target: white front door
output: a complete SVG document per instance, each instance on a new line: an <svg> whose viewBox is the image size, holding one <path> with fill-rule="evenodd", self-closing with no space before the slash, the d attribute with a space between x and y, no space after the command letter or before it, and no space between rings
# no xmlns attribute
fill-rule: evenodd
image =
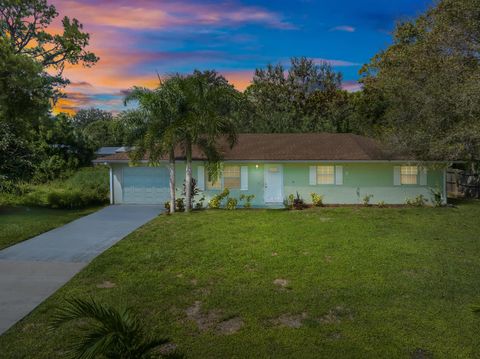
<svg viewBox="0 0 480 359"><path fill-rule="evenodd" d="M265 180L264 187L264 201L267 203L283 203L283 167L280 165L267 164L269 165L265 165L265 172L264 176Z"/></svg>

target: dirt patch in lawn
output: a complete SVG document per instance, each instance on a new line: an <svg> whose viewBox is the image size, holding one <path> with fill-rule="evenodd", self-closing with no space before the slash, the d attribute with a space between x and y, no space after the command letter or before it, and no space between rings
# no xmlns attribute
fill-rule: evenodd
<svg viewBox="0 0 480 359"><path fill-rule="evenodd" d="M195 303L185 311L189 319L194 321L197 325L200 330L203 331L210 329L216 325L220 319L221 315L220 311L216 310L205 312L201 312L201 307L202 303L199 301L195 301Z"/></svg>
<svg viewBox="0 0 480 359"><path fill-rule="evenodd" d="M306 312L299 314L283 314L277 318L273 319L271 322L275 325L287 327L292 328L298 328L302 327L304 319L305 320L308 316Z"/></svg>
<svg viewBox="0 0 480 359"><path fill-rule="evenodd" d="M337 306L337 307L331 309L323 316L318 319L318 323L319 322L323 324L336 324L341 322L345 320L353 320L354 318L352 313L350 310L345 308L341 306Z"/></svg>
<svg viewBox="0 0 480 359"><path fill-rule="evenodd" d="M107 289L108 289L116 287L116 284L112 282L108 281L104 281L103 283L97 284L96 288Z"/></svg>
<svg viewBox="0 0 480 359"><path fill-rule="evenodd" d="M273 281L273 284L281 288L285 288L287 287L289 283L288 280L279 278Z"/></svg>
<svg viewBox="0 0 480 359"><path fill-rule="evenodd" d="M235 317L230 319L229 319L219 323L216 328L216 329L219 334L228 335L233 334L239 331L244 325L244 324L243 320L239 317Z"/></svg>

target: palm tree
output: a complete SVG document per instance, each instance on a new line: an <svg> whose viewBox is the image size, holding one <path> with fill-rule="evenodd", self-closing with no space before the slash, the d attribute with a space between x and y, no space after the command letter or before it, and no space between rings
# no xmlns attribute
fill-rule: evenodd
<svg viewBox="0 0 480 359"><path fill-rule="evenodd" d="M209 163L209 172L214 172L211 170L222 157L218 147L218 141L225 138L231 148L236 142L236 128L233 118L238 102L239 94L225 78L214 71L199 71L195 70L193 74L182 78L179 82L185 103L182 119L179 124L180 132L179 141L183 147L186 159L186 212L190 211L192 207L192 195L191 191L192 175L192 151L194 144L205 154Z"/></svg>
<svg viewBox="0 0 480 359"><path fill-rule="evenodd" d="M111 358L137 359L150 358L154 349L168 342L166 338L153 338L146 335L143 329L141 320L129 309L117 310L111 307L100 304L93 300L69 299L65 307L61 308L54 314L50 325L52 330L57 328L66 323L74 321L79 323L81 334L76 336L77 340L68 351L68 354L75 358L86 359L91 359L100 357Z"/></svg>
<svg viewBox="0 0 480 359"><path fill-rule="evenodd" d="M132 157L134 161L141 160L147 152L151 164L157 165L164 156L168 154L169 162L170 211L170 213L175 213L175 149L177 138L179 117L184 106L182 105L183 97L180 91L178 76L174 76L159 84L161 85L155 90L139 87L134 87L125 98L125 105L132 101L137 101L139 105L137 110L131 112L132 116L129 116L129 142L133 146Z"/></svg>

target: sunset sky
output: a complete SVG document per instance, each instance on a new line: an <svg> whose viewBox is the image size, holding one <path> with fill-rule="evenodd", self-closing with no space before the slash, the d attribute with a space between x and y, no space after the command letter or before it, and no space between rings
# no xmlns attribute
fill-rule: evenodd
<svg viewBox="0 0 480 359"><path fill-rule="evenodd" d="M425 10L431 1L426 0L293 0L261 1L239 0L220 1L106 0L52 0L61 16L77 17L91 37L90 49L101 59L93 68L68 67L64 75L73 82L66 90L68 97L62 100L57 110L72 112L80 108L96 107L113 111L120 111L124 109L122 101L125 91L135 85L152 87L158 83L156 72L164 76L175 72L188 73L195 69L215 69L220 72L239 90L245 89L251 80L254 69L270 63L281 63L287 65L291 56L304 56L329 62L344 75L344 87L349 90L357 89L358 69L376 53L391 42L390 34L396 20L410 18Z"/></svg>

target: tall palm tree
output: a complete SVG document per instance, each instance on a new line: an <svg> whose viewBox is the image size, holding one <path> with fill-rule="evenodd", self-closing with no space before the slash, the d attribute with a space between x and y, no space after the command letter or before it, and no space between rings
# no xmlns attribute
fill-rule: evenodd
<svg viewBox="0 0 480 359"><path fill-rule="evenodd" d="M238 104L239 94L225 78L214 71L199 71L195 70L193 74L182 78L179 82L185 103L182 119L179 124L180 132L179 141L183 147L186 159L186 212L190 211L192 207L192 195L191 191L192 175L192 149L195 144L206 156L209 163L209 168L216 168L215 164L220 160L221 156L218 144L219 140L226 140L231 148L237 140L236 128L233 116Z"/></svg>
<svg viewBox="0 0 480 359"><path fill-rule="evenodd" d="M154 338L147 336L143 329L141 320L129 309L117 310L111 307L100 304L93 300L69 299L63 308L59 309L53 316L50 325L52 330L57 328L66 323L74 321L79 323L81 334L76 337L77 341L68 349L68 354L75 358L82 359L91 359L101 357L109 358L138 359L150 358L153 350L169 341L164 338Z"/></svg>
<svg viewBox="0 0 480 359"><path fill-rule="evenodd" d="M132 101L137 101L139 106L137 110L131 112L133 116L129 116L129 143L133 145L132 158L135 161L142 159L147 152L151 164L158 165L159 161L168 154L169 162L170 212L175 213L175 147L177 143L178 123L183 107L183 96L179 89L179 76L174 76L162 82L159 87L154 90L140 87L134 87L125 98L125 105Z"/></svg>

